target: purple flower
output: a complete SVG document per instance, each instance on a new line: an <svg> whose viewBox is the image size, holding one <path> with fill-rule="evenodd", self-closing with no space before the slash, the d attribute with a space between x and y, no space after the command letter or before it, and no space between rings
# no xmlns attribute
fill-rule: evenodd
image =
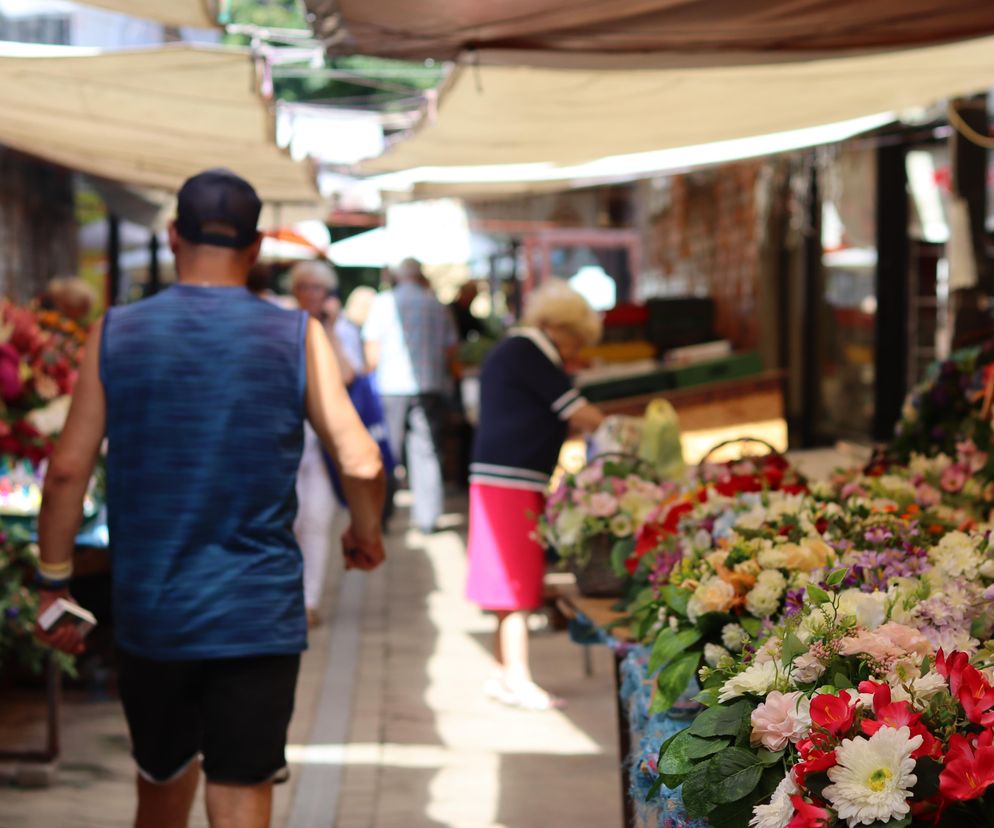
<svg viewBox="0 0 994 828"><path fill-rule="evenodd" d="M785 599L785 607L784 614L789 617L801 611L804 605L805 589L794 589L787 591Z"/></svg>
<svg viewBox="0 0 994 828"><path fill-rule="evenodd" d="M9 607L5 609L4 614L6 618L12 620L17 619L20 614L20 610L16 607Z"/></svg>
<svg viewBox="0 0 994 828"><path fill-rule="evenodd" d="M865 531L864 536L865 540L870 543L877 544L883 543L892 538L893 534L888 530L882 527L871 527Z"/></svg>

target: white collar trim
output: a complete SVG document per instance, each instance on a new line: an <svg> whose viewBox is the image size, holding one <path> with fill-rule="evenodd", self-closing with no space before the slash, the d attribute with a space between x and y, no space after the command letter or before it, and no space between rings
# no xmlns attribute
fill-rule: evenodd
<svg viewBox="0 0 994 828"><path fill-rule="evenodd" d="M533 342L554 365L562 366L562 359L557 350L547 335L538 328L530 327L520 327L510 330L510 336L518 336L528 339Z"/></svg>

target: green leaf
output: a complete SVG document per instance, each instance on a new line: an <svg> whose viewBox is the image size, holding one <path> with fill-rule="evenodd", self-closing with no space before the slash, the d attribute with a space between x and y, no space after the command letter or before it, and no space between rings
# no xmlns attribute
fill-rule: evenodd
<svg viewBox="0 0 994 828"><path fill-rule="evenodd" d="M616 541L612 547L610 559L611 566L615 573L623 576L628 574L625 563L635 550L635 539L630 537Z"/></svg>
<svg viewBox="0 0 994 828"><path fill-rule="evenodd" d="M694 628L679 630L667 627L657 637L648 661L648 672L651 677L659 668L667 664L688 648L701 639L701 632Z"/></svg>
<svg viewBox="0 0 994 828"><path fill-rule="evenodd" d="M718 736L725 736L734 737L738 734L744 714L751 714L753 708L747 701L741 700L731 705L721 705L709 708L701 712L690 726L689 731L694 735L706 738Z"/></svg>
<svg viewBox="0 0 994 828"><path fill-rule="evenodd" d="M662 787L666 784L662 776L657 776L656 780L653 783L646 795L645 801L650 803Z"/></svg>
<svg viewBox="0 0 994 828"><path fill-rule="evenodd" d="M753 751L743 748L731 747L716 756L708 763L707 776L707 784L710 789L709 796L718 804L735 802L749 795L757 787L763 772L763 766Z"/></svg>
<svg viewBox="0 0 994 828"><path fill-rule="evenodd" d="M826 579L827 586L837 586L842 583L846 576L848 571L847 569L839 569L830 573Z"/></svg>
<svg viewBox="0 0 994 828"><path fill-rule="evenodd" d="M782 665L789 666L797 656L807 652L808 648L794 633L790 633L784 638L782 650Z"/></svg>
<svg viewBox="0 0 994 828"><path fill-rule="evenodd" d="M761 622L759 619L751 617L745 617L740 620L740 624L752 638L757 637L761 629Z"/></svg>
<svg viewBox="0 0 994 828"><path fill-rule="evenodd" d="M660 752L657 767L658 773L670 776L680 776L690 773L698 760L713 755L728 746L727 740L719 739L715 740L703 739L683 730L678 733L675 737L667 742L665 749Z"/></svg>
<svg viewBox="0 0 994 828"><path fill-rule="evenodd" d="M806 594L811 603L817 606L831 602L831 595L819 587L813 584L808 584L806 588Z"/></svg>
<svg viewBox="0 0 994 828"><path fill-rule="evenodd" d="M686 618L688 614L687 608L692 595L691 591L671 584L669 584L660 589L660 595L670 609L674 612Z"/></svg>
<svg viewBox="0 0 994 828"><path fill-rule="evenodd" d="M760 764L768 767L777 764L782 758L784 754L784 750L774 752L762 748L756 751L756 756Z"/></svg>
<svg viewBox="0 0 994 828"><path fill-rule="evenodd" d="M657 691L653 706L660 705L663 710L668 710L684 693L699 668L701 655L694 651L682 655L670 663L667 668L661 671L657 679Z"/></svg>
<svg viewBox="0 0 994 828"><path fill-rule="evenodd" d="M848 689L852 689L853 685L848 676L840 672L836 672L832 680L833 684L837 690Z"/></svg>
<svg viewBox="0 0 994 828"><path fill-rule="evenodd" d="M712 707L718 703L718 696L721 688L716 687L711 687L703 690L694 696L693 700L707 707Z"/></svg>
<svg viewBox="0 0 994 828"><path fill-rule="evenodd" d="M695 818L707 816L719 803L714 800L708 782L708 771L715 759L711 758L708 762L698 765L685 780L682 786L682 797L688 816Z"/></svg>

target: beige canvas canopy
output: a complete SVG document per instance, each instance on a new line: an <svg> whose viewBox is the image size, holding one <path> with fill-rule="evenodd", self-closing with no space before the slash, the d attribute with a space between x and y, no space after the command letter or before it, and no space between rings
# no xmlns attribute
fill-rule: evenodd
<svg viewBox="0 0 994 828"><path fill-rule="evenodd" d="M496 52L467 57L457 66L441 91L437 108L414 134L366 166L373 170L398 170L412 167L552 162L559 164L581 163L608 155L644 152L793 130L932 104L943 98L982 91L994 85L994 36L951 44L878 53L761 64L738 64L726 55L726 64L674 69L669 56L584 55L581 68L574 57L550 54Z"/></svg>
<svg viewBox="0 0 994 828"><path fill-rule="evenodd" d="M0 143L68 167L121 182L174 191L190 175L209 167L227 166L252 181L265 201L284 203L317 201L317 194L309 168L295 162L274 144L273 121L266 102L259 94L253 65L247 50L172 43L164 47L118 52L108 52L52 47L38 49L6 47L0 55Z"/></svg>
<svg viewBox="0 0 994 828"><path fill-rule="evenodd" d="M79 0L87 5L95 6L135 17L156 21L167 25L181 27L212 28L218 26L217 4L216 0Z"/></svg>
<svg viewBox="0 0 994 828"><path fill-rule="evenodd" d="M994 5L988 0L720 0L587 0L578 3L559 0L304 0L315 16L315 29L336 54L346 49L360 53L412 58L453 58L466 49L509 49L577 54L605 52L636 54L661 53L687 56L752 52L761 61L773 55L794 56L815 51L840 53L910 47L994 34Z"/></svg>

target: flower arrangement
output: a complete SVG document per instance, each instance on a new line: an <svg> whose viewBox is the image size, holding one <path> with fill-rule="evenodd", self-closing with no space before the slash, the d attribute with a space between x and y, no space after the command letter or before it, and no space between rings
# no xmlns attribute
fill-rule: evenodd
<svg viewBox="0 0 994 828"><path fill-rule="evenodd" d="M832 825L875 826L989 824L994 808L994 687L991 683L992 649L968 640L971 631L990 635L990 623L977 611L965 613L956 623L967 649L939 649L914 614L914 597L841 589L849 573L840 568L827 576L828 588L808 587L809 601L769 632L757 647L746 646L738 657L726 655L701 672L703 701L710 705L686 731L669 739L659 752L657 785L682 786L683 802L690 817L706 817L712 824L758 828L827 828ZM990 560L985 541L973 544L973 556ZM989 599L979 593L968 605L981 608Z"/></svg>
<svg viewBox="0 0 994 828"><path fill-rule="evenodd" d="M634 543L634 539L652 512L676 491L676 483L660 483L646 477L645 464L636 458L619 455L596 458L578 473L565 475L557 488L547 499L545 510L538 520L538 534L540 542L555 549L562 558L575 560L582 565L589 558L589 543L594 537L607 535L618 541ZM629 546L622 551L622 561L630 551Z"/></svg>
<svg viewBox="0 0 994 828"><path fill-rule="evenodd" d="M68 402L77 378L86 333L71 321L63 319L53 312L18 306L4 299L0 304L0 455L26 459L37 465L49 455L53 446L53 436L61 430L68 410Z"/></svg>

